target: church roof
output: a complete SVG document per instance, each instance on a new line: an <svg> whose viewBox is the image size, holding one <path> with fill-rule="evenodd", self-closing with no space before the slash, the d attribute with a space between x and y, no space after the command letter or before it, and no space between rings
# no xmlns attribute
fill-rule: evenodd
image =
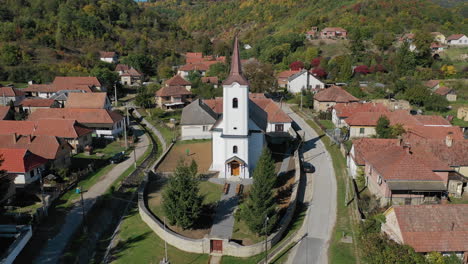
<svg viewBox="0 0 468 264"><path fill-rule="evenodd" d="M236 82L241 85L248 85L248 81L246 79L242 74L242 72L240 58L239 54L238 39L236 35L234 42L234 45L232 57L230 73L227 79L223 81L223 85L230 85L235 82Z"/></svg>

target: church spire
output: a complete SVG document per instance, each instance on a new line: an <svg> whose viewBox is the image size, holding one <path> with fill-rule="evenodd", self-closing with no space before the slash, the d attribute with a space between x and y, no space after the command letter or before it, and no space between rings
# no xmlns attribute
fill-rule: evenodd
<svg viewBox="0 0 468 264"><path fill-rule="evenodd" d="M239 53L239 48L238 39L235 35L233 51L231 59L231 66L230 73L228 77L223 83L223 85L230 85L235 82L239 83L241 85L248 85L248 82L242 74L241 63Z"/></svg>

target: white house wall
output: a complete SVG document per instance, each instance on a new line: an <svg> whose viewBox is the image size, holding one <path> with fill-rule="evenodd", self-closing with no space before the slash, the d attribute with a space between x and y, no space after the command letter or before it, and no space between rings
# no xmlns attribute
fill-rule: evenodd
<svg viewBox="0 0 468 264"><path fill-rule="evenodd" d="M269 123L268 122L266 131L267 133L271 132L275 132L275 125L280 124L282 124L284 128L283 127L283 132L288 132L291 127L291 123Z"/></svg>
<svg viewBox="0 0 468 264"><path fill-rule="evenodd" d="M256 165L261 154L264 146L264 135L261 133L252 133L249 139L249 156L250 172L252 173L255 168L255 164Z"/></svg>
<svg viewBox="0 0 468 264"><path fill-rule="evenodd" d="M301 92L302 89L306 89L307 87L307 73L305 72L301 74L301 75L290 81L288 81L288 91L292 93L297 93ZM311 74L309 74L309 87L312 88L320 87L320 89L324 89L324 83L319 80L316 78Z"/></svg>
<svg viewBox="0 0 468 264"><path fill-rule="evenodd" d="M211 130L212 125L184 125L182 126L181 127L181 136L182 140L201 139L207 139L211 138L211 133L210 128ZM206 127L205 132L203 128L203 127Z"/></svg>

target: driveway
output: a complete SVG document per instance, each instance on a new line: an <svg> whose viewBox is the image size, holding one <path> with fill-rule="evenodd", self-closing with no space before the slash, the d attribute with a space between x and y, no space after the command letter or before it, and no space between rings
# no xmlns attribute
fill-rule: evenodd
<svg viewBox="0 0 468 264"><path fill-rule="evenodd" d="M304 203L309 205L306 218L307 236L294 248L289 259L295 264L312 263L328 263L328 249L331 236L336 219L336 180L331 159L323 144L320 140L317 134L303 119L292 111L287 105L283 104L283 109L295 122L300 128L299 134L304 136L304 143L301 150L303 155L304 161L312 164L315 168L315 173L307 173L307 185L304 193L302 194Z"/></svg>

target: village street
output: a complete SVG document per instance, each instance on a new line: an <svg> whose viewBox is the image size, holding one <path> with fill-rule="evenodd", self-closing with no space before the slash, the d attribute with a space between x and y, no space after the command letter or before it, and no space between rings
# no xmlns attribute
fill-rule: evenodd
<svg viewBox="0 0 468 264"><path fill-rule="evenodd" d="M328 263L328 257L327 253L330 239L336 219L336 180L331 159L323 144L318 137L317 133L299 116L292 111L288 106L283 104L283 109L296 123L300 128L299 134L304 136L304 143L302 150L304 161L313 165L315 168L315 173L307 173L307 185L304 195L303 202L308 205L307 216L305 221L307 235L294 248L289 258L289 263L301 264L304 263Z"/></svg>
<svg viewBox="0 0 468 264"><path fill-rule="evenodd" d="M82 210L80 202L76 201L73 207L68 214L60 231L56 236L44 242L46 244L35 261L35 263L58 263L60 258L68 243L76 230L80 227L83 220L82 214ZM94 185L88 190L84 190L83 196L85 212L87 213L92 208L98 197L105 193L126 169L134 165L134 161L133 154L129 154L130 158L118 164L104 176ZM137 160L142 157L151 144L147 134L143 134L136 146L136 158ZM139 129L138 125L134 125L133 129Z"/></svg>

